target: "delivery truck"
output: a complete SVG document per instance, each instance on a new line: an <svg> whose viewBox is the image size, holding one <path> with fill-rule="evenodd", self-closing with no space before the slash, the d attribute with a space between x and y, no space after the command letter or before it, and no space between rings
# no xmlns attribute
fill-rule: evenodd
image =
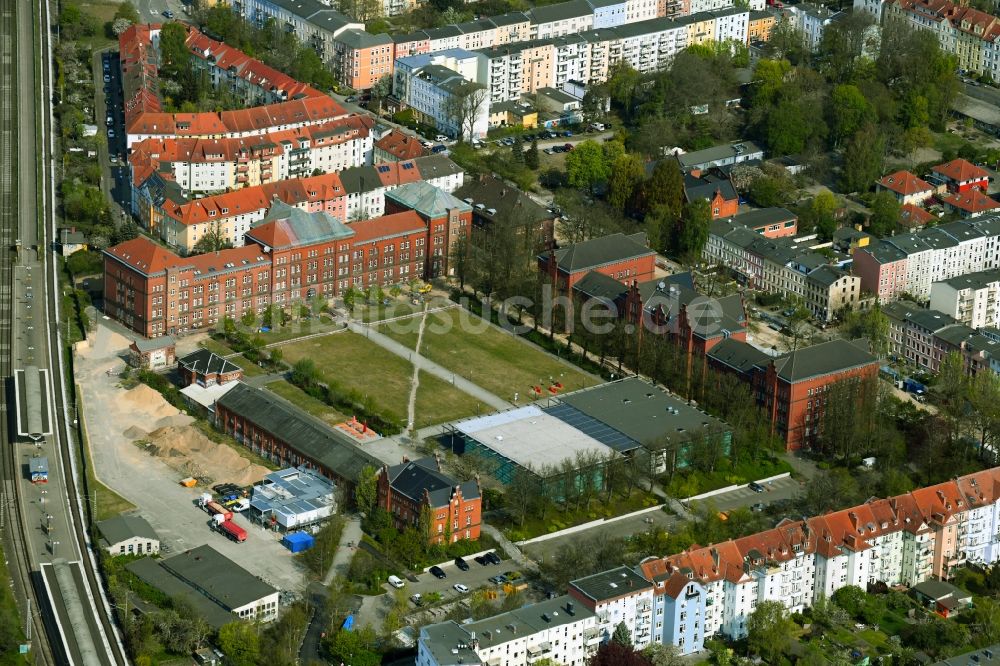
<svg viewBox="0 0 1000 666"><path fill-rule="evenodd" d="M230 520L225 520L218 524L219 530L236 542L244 542L247 537L247 531Z"/></svg>
<svg viewBox="0 0 1000 666"><path fill-rule="evenodd" d="M48 479L48 464L47 457L32 457L30 460L29 467L30 479L32 483L47 483Z"/></svg>

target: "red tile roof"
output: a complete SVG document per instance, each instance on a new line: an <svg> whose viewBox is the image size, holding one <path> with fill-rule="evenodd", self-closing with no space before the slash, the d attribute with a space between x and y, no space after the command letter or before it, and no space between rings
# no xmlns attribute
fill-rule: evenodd
<svg viewBox="0 0 1000 666"><path fill-rule="evenodd" d="M395 129L384 137L375 142L376 147L394 156L399 160L407 160L422 156L424 153L424 149L419 139Z"/></svg>
<svg viewBox="0 0 1000 666"><path fill-rule="evenodd" d="M961 192L956 192L942 198L942 202L953 207L969 213L980 213L998 208L1000 208L1000 203L988 196L978 189L972 189Z"/></svg>
<svg viewBox="0 0 1000 666"><path fill-rule="evenodd" d="M964 159L958 158L949 162L932 167L932 172L945 177L955 182L965 182L988 179L988 172Z"/></svg>
<svg viewBox="0 0 1000 666"><path fill-rule="evenodd" d="M390 237L426 231L426 225L422 218L414 211L407 211L399 213L391 214L377 218L355 222L348 226L355 234L352 240L352 244L373 241Z"/></svg>
<svg viewBox="0 0 1000 666"><path fill-rule="evenodd" d="M106 249L105 252L146 276L161 272L182 262L179 256L158 245L146 237L141 236Z"/></svg>
<svg viewBox="0 0 1000 666"><path fill-rule="evenodd" d="M901 170L885 176L878 182L881 186L892 191L905 196L926 192L931 192L933 189L931 185L910 172L905 170Z"/></svg>
<svg viewBox="0 0 1000 666"><path fill-rule="evenodd" d="M899 222L904 226L911 227L922 226L935 219L933 214L913 204L905 204L900 207Z"/></svg>

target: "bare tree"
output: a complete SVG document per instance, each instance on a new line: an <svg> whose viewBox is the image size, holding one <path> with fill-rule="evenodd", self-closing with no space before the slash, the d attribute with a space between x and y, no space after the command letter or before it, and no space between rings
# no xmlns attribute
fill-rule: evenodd
<svg viewBox="0 0 1000 666"><path fill-rule="evenodd" d="M445 105L445 112L458 129L458 140L463 141L467 136L471 138L475 128L475 122L481 108L488 98L488 90L480 84L462 80L459 84L453 85Z"/></svg>

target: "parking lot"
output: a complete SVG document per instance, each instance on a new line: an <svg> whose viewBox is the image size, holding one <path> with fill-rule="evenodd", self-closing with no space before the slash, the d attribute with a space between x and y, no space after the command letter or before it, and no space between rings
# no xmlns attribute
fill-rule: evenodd
<svg viewBox="0 0 1000 666"><path fill-rule="evenodd" d="M755 492L749 488L742 488L690 503L694 506L710 502L716 509L723 512L742 507L753 506L759 504L765 507L777 501L791 499L800 493L803 488L801 482L790 477L786 477L762 484L764 490L760 492Z"/></svg>
<svg viewBox="0 0 1000 666"><path fill-rule="evenodd" d="M511 571L518 571L517 564L510 560L504 559L500 565L492 565L482 566L471 558L466 558L469 567L469 571L462 571L451 561L440 566L447 576L443 579L438 579L428 572L417 575L417 582L406 580L404 589L409 597L417 593L423 596L433 592L440 593L444 601L453 600L468 596L471 592L481 587L494 588L496 584L489 582L488 578ZM470 593L460 593L452 587L457 583L465 585L469 588ZM391 591L392 587L386 584L386 589ZM503 557L503 553L498 551L498 555Z"/></svg>

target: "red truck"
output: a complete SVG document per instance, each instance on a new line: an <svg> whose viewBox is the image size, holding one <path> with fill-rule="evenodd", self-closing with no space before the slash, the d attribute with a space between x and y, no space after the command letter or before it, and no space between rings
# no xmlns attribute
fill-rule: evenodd
<svg viewBox="0 0 1000 666"><path fill-rule="evenodd" d="M212 501L205 504L205 508L210 514L217 515L222 515L226 521L231 521L233 517L233 513L223 507L218 503L214 501Z"/></svg>
<svg viewBox="0 0 1000 666"><path fill-rule="evenodd" d="M219 529L236 542L244 542L247 537L247 531L230 520L226 520L219 524Z"/></svg>

